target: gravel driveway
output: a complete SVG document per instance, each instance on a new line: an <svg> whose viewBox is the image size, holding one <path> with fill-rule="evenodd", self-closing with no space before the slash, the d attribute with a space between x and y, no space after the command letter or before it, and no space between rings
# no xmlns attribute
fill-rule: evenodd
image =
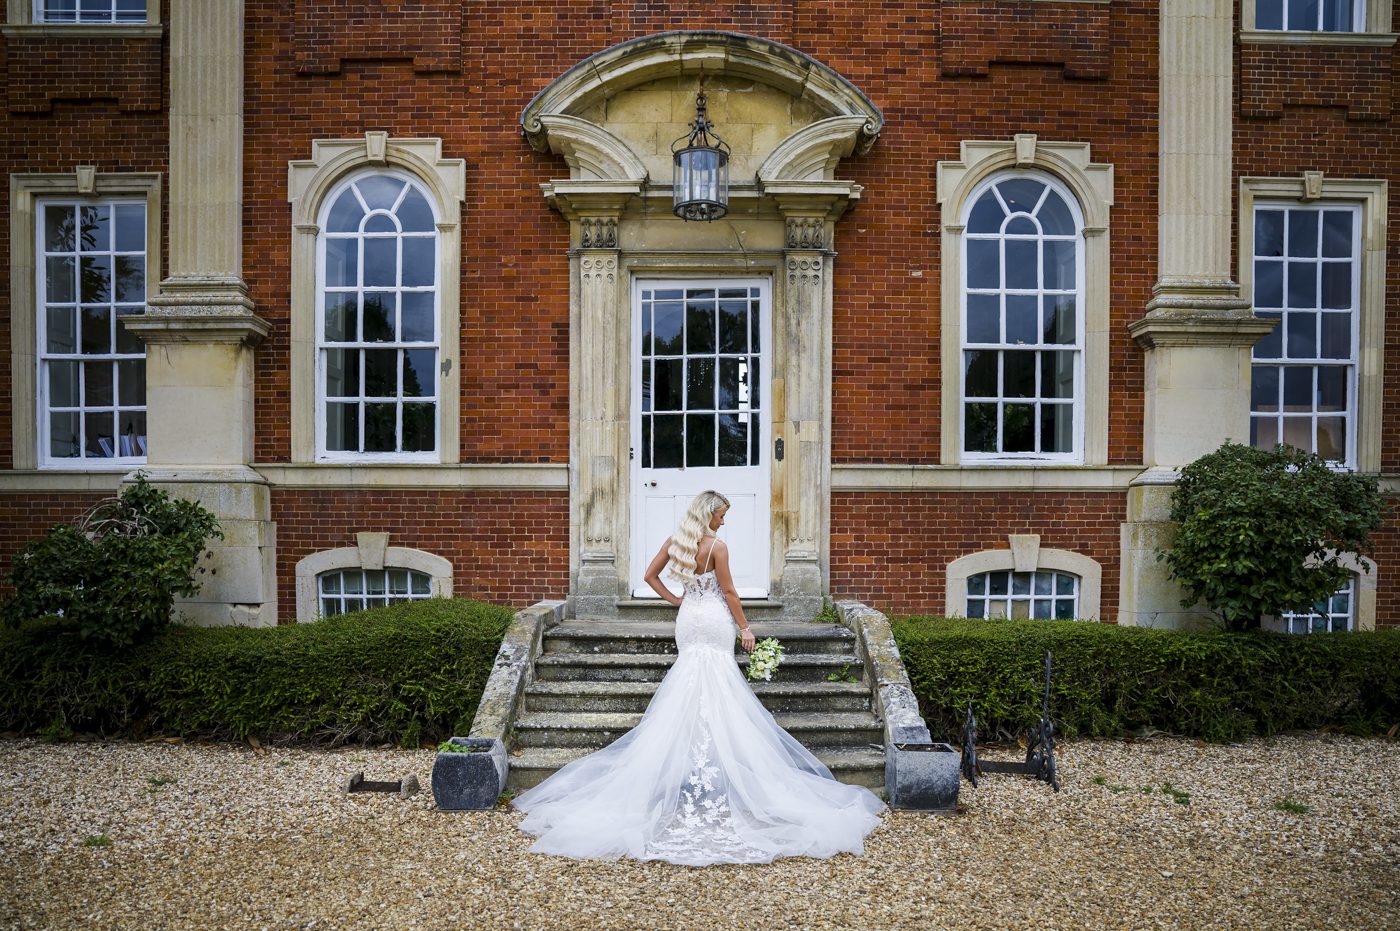
<svg viewBox="0 0 1400 931"><path fill-rule="evenodd" d="M1400 743L1309 734L1225 747L1165 738L1134 742L1066 741L1059 754L1064 792L1014 777L987 777L979 790L963 784L963 811L952 818L894 811L868 840L865 856L695 869L655 863L571 861L530 855L515 812L443 813L434 809L429 788L433 751L251 749L246 746L107 742L48 745L25 739L0 741L0 926L19 928L596 928L1325 928L1400 928ZM340 794L339 785L357 769L373 781L417 774L425 791L416 797Z"/></svg>

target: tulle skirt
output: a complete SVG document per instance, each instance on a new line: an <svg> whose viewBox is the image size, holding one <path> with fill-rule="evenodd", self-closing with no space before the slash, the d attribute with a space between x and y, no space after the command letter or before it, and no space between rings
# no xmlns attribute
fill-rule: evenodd
<svg viewBox="0 0 1400 931"><path fill-rule="evenodd" d="M579 858L661 860L696 866L718 863L764 863L783 856L829 857L841 852L862 853L864 837L878 825L884 805L870 790L837 782L826 767L779 726L752 693L732 655L733 623L723 602L693 605L687 598L677 620L680 652L637 726L609 746L569 764L512 803L527 814L520 828L538 837L530 851Z"/></svg>

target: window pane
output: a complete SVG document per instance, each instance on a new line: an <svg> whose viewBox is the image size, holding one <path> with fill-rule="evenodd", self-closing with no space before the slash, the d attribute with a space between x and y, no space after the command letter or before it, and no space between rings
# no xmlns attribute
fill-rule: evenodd
<svg viewBox="0 0 1400 931"><path fill-rule="evenodd" d="M1006 215L993 192L989 189L979 198L970 215L967 228L967 233L996 233L1000 231L1002 223Z"/></svg>
<svg viewBox="0 0 1400 931"><path fill-rule="evenodd" d="M994 289L1000 287L1000 243L996 240L979 240L973 239L967 241L968 287L976 289Z"/></svg>
<svg viewBox="0 0 1400 931"><path fill-rule="evenodd" d="M1288 0L1287 29L1292 30L1312 31L1318 29L1318 0Z"/></svg>
<svg viewBox="0 0 1400 931"><path fill-rule="evenodd" d="M1317 339L1318 317L1317 313L1292 312L1287 315L1287 354L1289 358L1306 359L1316 358L1317 353Z"/></svg>
<svg viewBox="0 0 1400 931"><path fill-rule="evenodd" d="M1288 290L1287 298L1289 308L1313 308L1317 306L1317 267L1314 263L1290 262L1288 266Z"/></svg>
<svg viewBox="0 0 1400 931"><path fill-rule="evenodd" d="M115 456L116 452L113 425L113 414L109 411L86 413L84 417L85 441L85 456L97 458L110 458Z"/></svg>
<svg viewBox="0 0 1400 931"><path fill-rule="evenodd" d="M365 452L391 452L396 450L396 437L397 405L392 403L381 403L377 404L365 404Z"/></svg>
<svg viewBox="0 0 1400 931"><path fill-rule="evenodd" d="M1038 306L1040 300L1034 295L1007 295L1005 299L1006 305L1006 330L1005 341L1010 344L1032 344L1038 342L1039 322Z"/></svg>
<svg viewBox="0 0 1400 931"><path fill-rule="evenodd" d="M716 463L715 438L715 415L711 414L692 415L686 416L686 467L713 467Z"/></svg>
<svg viewBox="0 0 1400 931"><path fill-rule="evenodd" d="M1043 404L1041 408L1041 452L1050 453L1064 453L1073 451L1073 407L1067 404Z"/></svg>
<svg viewBox="0 0 1400 931"><path fill-rule="evenodd" d="M403 430L404 434L402 447L405 452L430 452L436 449L435 432L435 421L436 405L432 403L404 403L403 408Z"/></svg>
<svg viewBox="0 0 1400 931"><path fill-rule="evenodd" d="M989 594L994 595L1006 595L1008 591L1010 573L1005 571L988 573L989 585Z"/></svg>
<svg viewBox="0 0 1400 931"><path fill-rule="evenodd" d="M1074 352L1069 351L1041 352L1041 397L1069 399L1073 397L1074 379Z"/></svg>
<svg viewBox="0 0 1400 931"><path fill-rule="evenodd" d="M686 361L687 383L686 410L699 410L714 409L716 400L715 361L711 358L691 358ZM736 360L723 360L729 363ZM737 377L735 387L737 395Z"/></svg>
<svg viewBox="0 0 1400 931"><path fill-rule="evenodd" d="M1003 452L1030 452L1035 450L1035 405L1005 404L1003 410Z"/></svg>
<svg viewBox="0 0 1400 931"><path fill-rule="evenodd" d="M144 204L127 204L115 206L115 234L114 249L123 252L144 252L146 247L146 213Z"/></svg>
<svg viewBox="0 0 1400 931"><path fill-rule="evenodd" d="M1329 262L1322 265L1322 295L1321 306L1325 308L1351 308L1352 266L1348 263Z"/></svg>
<svg viewBox="0 0 1400 931"><path fill-rule="evenodd" d="M360 379L359 366L361 350L332 348L324 350L326 359L325 380L325 395L331 398L360 396Z"/></svg>
<svg viewBox="0 0 1400 931"><path fill-rule="evenodd" d="M652 385L654 409L661 411L681 410L683 401L682 380L683 362L679 359L659 359L654 362L653 387Z"/></svg>
<svg viewBox="0 0 1400 931"><path fill-rule="evenodd" d="M688 301L686 313L686 353L711 353L715 351L716 342L715 325L715 306L712 300Z"/></svg>
<svg viewBox="0 0 1400 931"><path fill-rule="evenodd" d="M391 238L367 238L363 240L364 260L365 265L363 283L367 287L394 287L397 283L397 253L398 239Z"/></svg>
<svg viewBox="0 0 1400 931"><path fill-rule="evenodd" d="M1015 178L998 183L996 187L1011 212L1033 213L1045 189L1045 184L1030 178Z"/></svg>
<svg viewBox="0 0 1400 931"><path fill-rule="evenodd" d="M434 296L432 292L404 292L400 296L401 329L399 339L405 342L432 342L435 338L434 308L433 310Z"/></svg>
<svg viewBox="0 0 1400 931"><path fill-rule="evenodd" d="M410 186L409 190L405 195L396 214L404 231L409 232L432 232L435 228L435 222L430 205L419 191Z"/></svg>
<svg viewBox="0 0 1400 931"><path fill-rule="evenodd" d="M652 308L654 345L653 352L657 355L671 355L680 354L682 350L682 336L684 316L683 305L678 302L657 302Z"/></svg>
<svg viewBox="0 0 1400 931"><path fill-rule="evenodd" d="M326 287L353 287L358 285L358 240L351 238L329 238L325 240L326 264Z"/></svg>
<svg viewBox="0 0 1400 931"><path fill-rule="evenodd" d="M1043 300L1044 323L1042 341L1048 343L1057 343L1068 344L1077 342L1076 313L1076 300L1074 295L1065 295L1051 296L1047 295Z"/></svg>
<svg viewBox="0 0 1400 931"><path fill-rule="evenodd" d="M1308 411L1312 410L1313 380L1313 368L1308 366L1289 366L1283 368L1284 380L1284 409L1291 412Z"/></svg>
<svg viewBox="0 0 1400 931"><path fill-rule="evenodd" d="M402 240L403 254L403 279L402 283L403 287L431 286L435 280L435 240L430 237L406 237Z"/></svg>
<svg viewBox="0 0 1400 931"><path fill-rule="evenodd" d="M364 379L364 397L395 397L398 393L398 350L390 349L372 349L363 351Z"/></svg>
<svg viewBox="0 0 1400 931"><path fill-rule="evenodd" d="M1262 319L1280 321L1278 325L1269 333L1260 339L1254 346L1253 355L1255 359L1274 359L1282 357L1282 348L1283 326L1281 322L1282 317L1280 313L1262 312L1257 315Z"/></svg>
<svg viewBox="0 0 1400 931"><path fill-rule="evenodd" d="M682 415L654 415L653 419L653 457L652 468L679 468L684 464L683 453L683 440Z"/></svg>
<svg viewBox="0 0 1400 931"><path fill-rule="evenodd" d="M1346 446L1346 420L1341 417L1319 417L1317 421L1317 443L1316 454L1327 460L1335 462L1343 462L1347 461Z"/></svg>
<svg viewBox="0 0 1400 931"><path fill-rule="evenodd" d="M78 368L80 363L73 361L50 361L47 365L49 375L48 392L48 403L51 408L73 407L78 406Z"/></svg>
<svg viewBox="0 0 1400 931"><path fill-rule="evenodd" d="M372 210L381 209L392 209L405 185L403 181L385 175L373 175L357 180L356 185L367 206Z"/></svg>
<svg viewBox="0 0 1400 931"><path fill-rule="evenodd" d="M358 342L358 334L356 297L354 293L332 292L326 294L325 326L324 335L327 342Z"/></svg>
<svg viewBox="0 0 1400 931"><path fill-rule="evenodd" d="M1286 444L1307 452L1313 452L1312 426L1313 422L1310 417L1287 417L1283 419L1282 443Z"/></svg>
<svg viewBox="0 0 1400 931"><path fill-rule="evenodd" d="M44 237L44 250L52 252L75 252L75 238L76 208L70 205L46 205L44 209L45 232Z"/></svg>
<svg viewBox="0 0 1400 931"><path fill-rule="evenodd" d="M321 584L321 590L323 594L339 594L341 590L341 580L340 573L336 572L329 572L320 576Z"/></svg>
<svg viewBox="0 0 1400 931"><path fill-rule="evenodd" d="M1280 367L1255 365L1252 370L1251 410L1261 412L1272 412L1279 410L1279 393Z"/></svg>
<svg viewBox="0 0 1400 931"><path fill-rule="evenodd" d="M402 396L407 397L434 397L436 393L436 349L415 349L403 351L404 359Z"/></svg>
<svg viewBox="0 0 1400 931"><path fill-rule="evenodd" d="M1044 264L1043 269L1044 287L1049 290L1073 290L1076 286L1076 243L1072 241L1052 241L1044 241Z"/></svg>
<svg viewBox="0 0 1400 931"><path fill-rule="evenodd" d="M1052 190L1047 194L1036 216L1042 225L1043 232L1048 235L1073 235L1078 232L1073 216L1068 206L1059 194Z"/></svg>
<svg viewBox="0 0 1400 931"><path fill-rule="evenodd" d="M395 295L391 292L366 292L364 296L363 323L363 341L368 342L384 342L393 341L395 337L394 327Z"/></svg>
<svg viewBox="0 0 1400 931"><path fill-rule="evenodd" d="M111 334L111 312L104 306L94 308L81 308L81 351L85 354L101 354L110 353L112 349Z"/></svg>
<svg viewBox="0 0 1400 931"><path fill-rule="evenodd" d="M1031 588L1031 573L1023 572L1014 572L1012 575L1012 584L1011 591L1013 595L1026 595L1030 594Z"/></svg>
<svg viewBox="0 0 1400 931"><path fill-rule="evenodd" d="M1283 275L1284 263L1277 261L1266 261L1260 260L1255 262L1254 303L1257 308L1281 308L1283 304Z"/></svg>
<svg viewBox="0 0 1400 931"><path fill-rule="evenodd" d="M115 256L115 274L116 278L115 297L116 301L126 303L145 302L145 260L143 256Z"/></svg>
<svg viewBox="0 0 1400 931"><path fill-rule="evenodd" d="M718 312L719 332L719 352L724 353L744 353L748 351L748 302L744 300L720 301Z"/></svg>
<svg viewBox="0 0 1400 931"><path fill-rule="evenodd" d="M1032 351L1007 351L1003 353L1004 378L1003 397L1027 398L1036 396L1036 353Z"/></svg>
<svg viewBox="0 0 1400 931"><path fill-rule="evenodd" d="M123 407L134 406L145 406L146 400L145 359L122 361L117 362L118 401Z"/></svg>
<svg viewBox="0 0 1400 931"><path fill-rule="evenodd" d="M976 350L964 352L965 376L964 396L971 398L994 398L999 396L998 383L998 363L1000 352L993 350Z"/></svg>
<svg viewBox="0 0 1400 931"><path fill-rule="evenodd" d="M1351 359L1351 343L1352 317L1349 313L1330 313L1321 315L1321 343L1320 356L1324 358L1341 359Z"/></svg>
<svg viewBox="0 0 1400 931"><path fill-rule="evenodd" d="M410 578L412 593L420 595L428 595L430 592L430 577L424 573L414 572L410 572Z"/></svg>
<svg viewBox="0 0 1400 931"><path fill-rule="evenodd" d="M85 364L83 383L84 405L88 407L111 407L114 402L114 375L112 362L103 361Z"/></svg>
<svg viewBox="0 0 1400 931"><path fill-rule="evenodd" d="M75 309L71 307L49 307L46 313L46 341L47 351L51 353L72 353L76 351L77 342Z"/></svg>
<svg viewBox="0 0 1400 931"><path fill-rule="evenodd" d="M1318 366L1317 371L1317 390L1316 405L1318 411L1339 412L1347 410L1347 382L1348 368L1341 366Z"/></svg>
<svg viewBox="0 0 1400 931"><path fill-rule="evenodd" d="M749 418L740 419L742 415L734 414L721 414L718 418L718 443L719 447L718 458L718 466L746 466L749 441L748 432L750 428Z"/></svg>
<svg viewBox="0 0 1400 931"><path fill-rule="evenodd" d="M346 594L362 594L364 590L363 570L348 570L342 573L342 588Z"/></svg>
<svg viewBox="0 0 1400 931"><path fill-rule="evenodd" d="M326 448L332 451L355 451L359 449L359 409L356 403L327 403Z"/></svg>
<svg viewBox="0 0 1400 931"><path fill-rule="evenodd" d="M1316 257L1318 253L1319 229L1319 214L1312 210L1290 210L1288 216L1288 257Z"/></svg>
<svg viewBox="0 0 1400 931"><path fill-rule="evenodd" d="M972 403L966 405L966 423L965 450L971 452L996 452L997 424L997 404Z"/></svg>
<svg viewBox="0 0 1400 931"><path fill-rule="evenodd" d="M50 413L49 424L50 434L50 458L77 458L81 451L79 431L80 415L76 412Z"/></svg>
<svg viewBox="0 0 1400 931"><path fill-rule="evenodd" d="M407 595L409 592L408 571L400 569L387 569L388 581L388 592L392 595Z"/></svg>
<svg viewBox="0 0 1400 931"><path fill-rule="evenodd" d="M1000 343L1001 337L1000 298L996 295L968 294L967 299L967 329L965 338L967 343Z"/></svg>
<svg viewBox="0 0 1400 931"><path fill-rule="evenodd" d="M328 232L357 232L364 215L364 211L360 206L353 192L347 188L338 198L330 211L326 227Z"/></svg>
<svg viewBox="0 0 1400 931"><path fill-rule="evenodd" d="M1353 0L1323 0L1321 29L1325 31L1337 31L1342 32L1353 31L1354 25ZM1376 0L1377 3L1384 0Z"/></svg>
<svg viewBox="0 0 1400 931"><path fill-rule="evenodd" d="M1250 445L1258 449L1272 450L1278 443L1278 421L1272 417L1267 419L1255 417L1251 419L1251 430Z"/></svg>
<svg viewBox="0 0 1400 931"><path fill-rule="evenodd" d="M1006 265L1005 273L1006 287L1017 289L1036 289L1038 282L1038 260L1036 243L1032 241L1005 240L1004 244Z"/></svg>
<svg viewBox="0 0 1400 931"><path fill-rule="evenodd" d="M80 221L79 239L80 251L106 251L111 249L111 222L110 207L106 205L99 206L83 206L79 208Z"/></svg>

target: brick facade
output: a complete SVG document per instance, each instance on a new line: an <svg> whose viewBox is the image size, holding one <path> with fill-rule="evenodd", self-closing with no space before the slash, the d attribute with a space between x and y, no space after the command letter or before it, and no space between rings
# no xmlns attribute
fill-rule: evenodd
<svg viewBox="0 0 1400 931"><path fill-rule="evenodd" d="M476 464L569 463L569 226L542 198L539 184L566 174L560 157L534 152L520 137L520 112L552 80L595 52L629 39L668 30L717 29L753 34L794 47L844 75L885 113L885 129L870 154L841 162L841 176L864 186L858 206L837 225L832 328L832 463L932 465L940 462L940 232L950 222L935 203L935 164L958 159L960 142L1034 133L1041 140L1087 142L1095 162L1114 166L1110 253L1108 461L1115 466L1143 463L1144 355L1125 328L1144 314L1158 273L1158 3L1143 0L1103 4L910 0L876 5L790 0L762 3L451 2L411 3L246 0L242 268L258 313L272 329L256 352L256 465L291 460L289 160L310 158L312 139L361 137L367 131L442 139L442 156L467 163L460 260L461 461ZM1075 550L1103 565L1102 617L1111 621L1117 608L1119 529L1127 514L1122 492L834 492L831 504L831 592L897 612L942 611L945 563L970 552L1007 547L1007 533L1039 533L1042 546ZM391 545L423 549L452 561L456 594L518 604L566 593L569 583L569 492L273 488L280 621L295 619L295 563L317 550L353 545L356 530L388 531ZM8 80L0 146L7 172L69 172L82 163L107 171L167 171L167 38L67 39L39 36L0 39ZM1394 115L1395 47L1238 46L1234 174L1400 178L1400 143ZM95 496L0 494L0 561L47 524L79 514ZM1400 198L1390 197L1384 394L1390 423L1400 409ZM1380 537L1380 624L1400 625L1400 525L1392 521ZM11 359L0 351L0 470L11 466ZM9 262L0 262L0 347L10 342L9 303ZM1382 469L1400 474L1400 430L1383 436ZM9 223L0 223L0 251L9 256Z"/></svg>

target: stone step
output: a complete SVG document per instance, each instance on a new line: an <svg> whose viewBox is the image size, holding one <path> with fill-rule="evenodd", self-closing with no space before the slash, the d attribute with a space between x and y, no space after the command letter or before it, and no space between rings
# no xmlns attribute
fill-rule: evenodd
<svg viewBox="0 0 1400 931"><path fill-rule="evenodd" d="M882 794L885 772L885 751L871 748L821 748L814 751L814 755L829 768L837 779L845 783L865 786ZM585 748L548 748L536 747L517 750L510 755L507 788L517 792L536 785L568 763L592 751Z"/></svg>
<svg viewBox="0 0 1400 931"><path fill-rule="evenodd" d="M536 681L525 689L524 710L533 712L566 711L620 712L644 712L657 688L657 682L592 682ZM750 683L751 689L771 712L849 712L870 711L870 687L863 683L831 682L824 681L804 682L771 681Z"/></svg>
<svg viewBox="0 0 1400 931"><path fill-rule="evenodd" d="M617 653L544 653L536 659L536 679L545 681L640 682L660 682L676 658L671 654ZM843 680L849 677L861 680L865 674L863 664L853 655L821 653L810 654L786 653L773 681L798 682L823 682L833 673ZM747 665L746 654L736 654L736 661L742 669Z"/></svg>
<svg viewBox="0 0 1400 931"><path fill-rule="evenodd" d="M616 620L627 622L652 622L673 621L678 608L659 598L631 598L616 601L617 615ZM752 622L783 619L785 607L783 601L768 599L740 599L746 618Z"/></svg>
<svg viewBox="0 0 1400 931"><path fill-rule="evenodd" d="M676 653L675 629L673 621L613 621L598 619L580 619L566 622L547 631L544 640L544 653ZM806 622L755 620L751 625L757 639L776 637L788 653L852 653L855 641L853 633L844 626Z"/></svg>
<svg viewBox="0 0 1400 931"><path fill-rule="evenodd" d="M636 726L642 718L641 713L589 712L528 712L515 721L516 745L520 748L543 747L569 747L600 748L609 744ZM871 712L849 712L845 713L801 713L775 715L776 722L806 747L862 747L882 744L883 726Z"/></svg>

